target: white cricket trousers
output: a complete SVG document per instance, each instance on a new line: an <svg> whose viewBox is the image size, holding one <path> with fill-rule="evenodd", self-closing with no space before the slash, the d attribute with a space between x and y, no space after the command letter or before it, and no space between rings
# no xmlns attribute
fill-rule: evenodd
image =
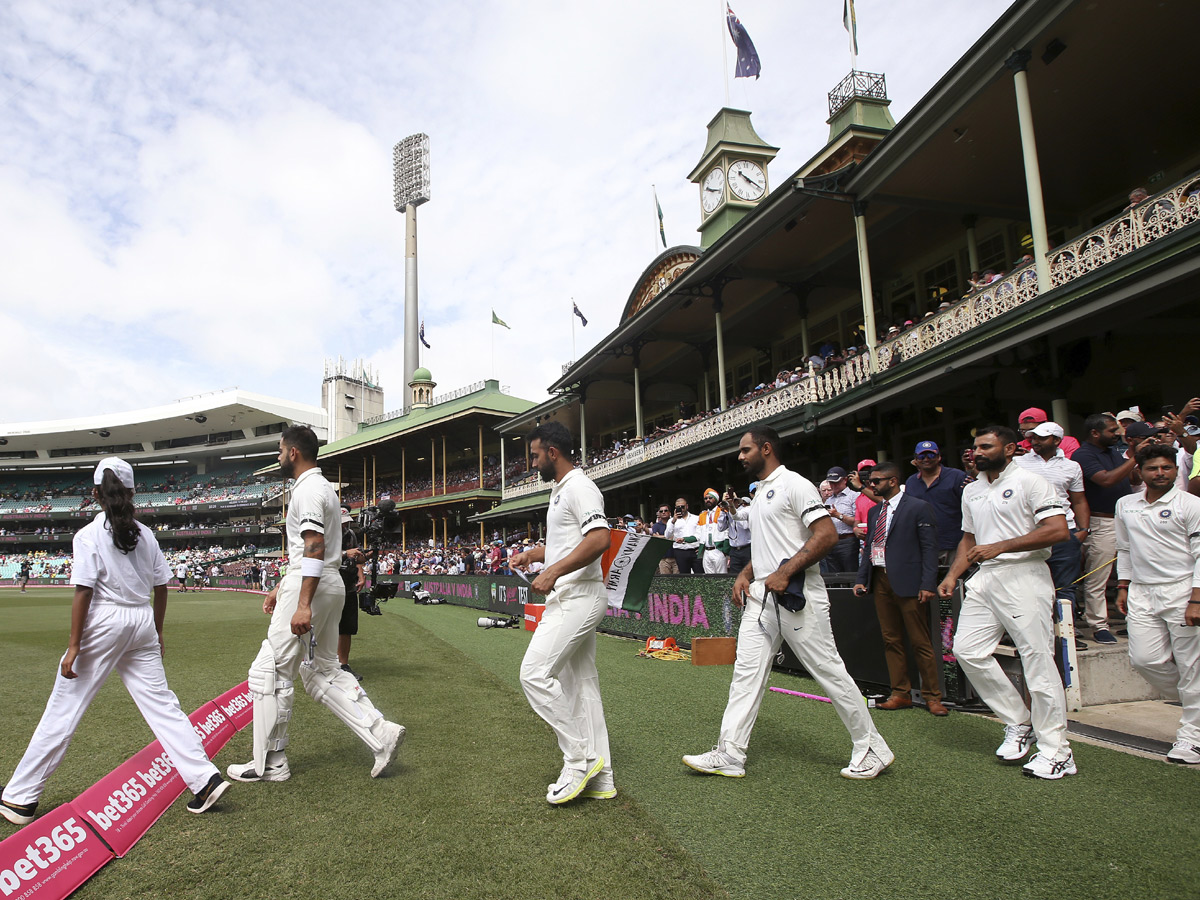
<svg viewBox="0 0 1200 900"><path fill-rule="evenodd" d="M520 669L520 682L532 709L551 726L555 733L567 767L582 769L599 757L604 757L604 772L610 771L612 763L595 659L596 647L596 628L606 612L607 596L602 582L571 582L548 595L544 613L530 641Z"/></svg>
<svg viewBox="0 0 1200 900"><path fill-rule="evenodd" d="M706 549L703 554L702 561L703 570L705 574L727 574L728 570L728 560L724 552L716 549Z"/></svg>
<svg viewBox="0 0 1200 900"><path fill-rule="evenodd" d="M86 710L114 668L154 734L172 760L187 787L198 793L218 771L208 757L200 740L167 682L150 604L134 607L93 601L84 624L79 652L74 665L75 679L66 679L59 668L46 709L25 753L4 790L3 799L18 805L38 802L47 781L60 764Z"/></svg>
<svg viewBox="0 0 1200 900"><path fill-rule="evenodd" d="M787 641L806 671L818 681L853 740L852 759L857 759L870 748L881 753L889 748L875 727L862 694L849 674L835 644L829 617L829 603L826 591L808 591L806 607L797 613L779 607L777 621L774 601L766 604L756 596L762 592L761 584L756 582L743 612L739 629L734 671L720 733L721 744L726 752L744 764L750 736L762 702L773 660L783 640Z"/></svg>
<svg viewBox="0 0 1200 900"><path fill-rule="evenodd" d="M1052 609L1056 591L1046 562L1037 560L983 566L965 585L965 594L953 643L953 652L980 697L1005 725L1032 724L1036 736L1038 753L1052 760L1064 758L1069 751L1064 687L1054 660ZM993 655L1004 632L1008 633L1018 651L1032 708L1028 707Z"/></svg>
<svg viewBox="0 0 1200 900"><path fill-rule="evenodd" d="M1178 700L1183 708L1176 739L1200 746L1200 627L1184 625L1185 611L1192 590L1191 577L1161 585L1132 583L1128 587L1126 620L1131 664L1159 693L1164 700Z"/></svg>

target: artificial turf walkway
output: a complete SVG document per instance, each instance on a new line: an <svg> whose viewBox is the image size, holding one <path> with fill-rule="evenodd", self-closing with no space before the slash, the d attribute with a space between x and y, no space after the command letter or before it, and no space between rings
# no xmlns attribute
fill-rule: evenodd
<svg viewBox="0 0 1200 900"><path fill-rule="evenodd" d="M996 723L963 713L939 720L920 711L874 714L898 762L876 782L851 782L837 776L849 753L849 739L829 705L768 693L758 720L745 779L701 777L682 766L678 757L713 745L727 692L730 668L636 659L635 643L602 636L598 656L620 797L550 808L542 795L560 766L551 731L528 709L516 680L526 632L476 628L477 611L445 606L419 607L397 598L381 617L363 618L352 659L376 705L410 729L394 774L372 782L367 751L329 713L298 693L289 756L294 777L285 784L235 785L218 811L194 818L178 802L126 859L110 864L80 890L77 897L225 897L754 898L1180 898L1197 896L1200 772L1075 743L1081 775L1053 784L1026 778L991 757L1000 732ZM168 679L188 711L241 680L266 630L257 597L235 594L172 595L167 631ZM40 590L26 595L0 590L0 647L7 663L0 675L0 781L11 771L41 713L67 633L67 592ZM45 810L72 798L150 740L148 730L115 678L101 692L43 800ZM220 766L249 758L245 731L218 756ZM814 683L775 674L771 683L811 691Z"/></svg>

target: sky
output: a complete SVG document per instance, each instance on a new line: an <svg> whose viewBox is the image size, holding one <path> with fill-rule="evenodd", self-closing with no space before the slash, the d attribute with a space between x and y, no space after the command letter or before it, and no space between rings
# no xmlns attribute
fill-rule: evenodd
<svg viewBox="0 0 1200 900"><path fill-rule="evenodd" d="M325 358L363 359L379 372L389 410L403 404L404 218L392 206L392 145L422 131L431 141L431 200L418 211L419 300L431 349L420 352L441 394L493 376L517 396L540 402L563 368L611 331L643 270L661 250L652 190L662 205L668 245L698 243L699 190L686 179L704 148L707 123L724 104L727 72L730 106L749 110L759 136L782 149L768 171L774 186L820 149L828 136L826 94L851 70L841 0L739 0L733 5L763 61L761 79L733 79L736 51L725 30L722 0L615 0L593 5L547 0L409 2L8 0L0 8L0 319L6 376L0 384L0 423L36 421L138 409L229 386L318 406ZM899 120L1009 6L1006 0L857 0L859 69L886 74L893 115ZM588 317L572 328L572 302ZM512 330L490 325L492 309Z"/></svg>

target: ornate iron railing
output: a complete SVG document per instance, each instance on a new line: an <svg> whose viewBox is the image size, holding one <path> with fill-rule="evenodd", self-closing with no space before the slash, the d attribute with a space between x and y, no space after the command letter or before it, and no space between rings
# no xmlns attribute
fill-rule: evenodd
<svg viewBox="0 0 1200 900"><path fill-rule="evenodd" d="M880 100L887 100L885 76L879 73L871 73L852 69L849 75L832 90L828 94L829 113L830 119L856 97Z"/></svg>
<svg viewBox="0 0 1200 900"><path fill-rule="evenodd" d="M863 354L800 381L774 389L700 421L648 441L644 445L586 468L592 479L600 479L656 458L722 435L734 436L750 425L786 411L828 401L868 381L872 375L869 356ZM1180 229L1200 221L1200 172L1048 253L1052 287L1058 287ZM990 285L975 291L947 309L920 322L897 337L877 343L878 371L924 354L1035 299L1039 293L1034 263L1029 263ZM532 494L547 489L538 479L505 488L504 499Z"/></svg>

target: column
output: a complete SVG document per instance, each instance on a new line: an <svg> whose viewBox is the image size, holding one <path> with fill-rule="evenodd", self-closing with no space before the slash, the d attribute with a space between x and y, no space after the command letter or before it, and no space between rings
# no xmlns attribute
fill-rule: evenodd
<svg viewBox="0 0 1200 900"><path fill-rule="evenodd" d="M447 439L445 434L443 434L443 455L442 459L443 489L443 495L445 495L448 489L447 484Z"/></svg>
<svg viewBox="0 0 1200 900"><path fill-rule="evenodd" d="M478 463L479 479L478 484L479 490L483 489L484 466L483 447L483 436L482 425L478 425L478 448L479 446ZM482 530L482 522L481 527Z"/></svg>
<svg viewBox="0 0 1200 900"><path fill-rule="evenodd" d="M479 546L483 547L485 540L485 534L484 525L483 521L479 521Z"/></svg>
<svg viewBox="0 0 1200 900"><path fill-rule="evenodd" d="M854 201L853 206L864 319L864 332L869 352L871 372L878 372L877 347L877 336L874 309L865 220L866 202Z"/></svg>
<svg viewBox="0 0 1200 900"><path fill-rule="evenodd" d="M401 495L401 501L405 501L406 491L406 448L402 443L402 462Z"/></svg>
<svg viewBox="0 0 1200 900"><path fill-rule="evenodd" d="M374 499L368 503L368 490L367 471L366 458L364 454L363 461L363 477L362 481L363 499L364 506L375 505Z"/></svg>
<svg viewBox="0 0 1200 900"><path fill-rule="evenodd" d="M807 369L808 363L808 359L811 355L810 341L807 314L801 320L801 331L800 333L802 345L802 350L804 357L804 365Z"/></svg>
<svg viewBox="0 0 1200 900"><path fill-rule="evenodd" d="M376 457L374 453L372 456L372 467L371 469L373 505L377 504L378 500L377 481Z"/></svg>
<svg viewBox="0 0 1200 900"><path fill-rule="evenodd" d="M635 365L633 371L633 379L636 435L640 442L644 437L643 414L640 381L640 370L639 359L635 355Z"/></svg>
<svg viewBox="0 0 1200 900"><path fill-rule="evenodd" d="M436 454L435 456L436 445L435 438L431 435L431 496L436 496ZM436 539L436 523L434 529Z"/></svg>
<svg viewBox="0 0 1200 900"><path fill-rule="evenodd" d="M499 456L501 472L501 486L502 496L505 489L506 481L505 443L505 435L501 433L499 442L500 452Z"/></svg>
<svg viewBox="0 0 1200 900"><path fill-rule="evenodd" d="M587 446L586 431L585 408L585 391L581 387L581 392L579 398L580 441L580 466L585 469L587 465Z"/></svg>
<svg viewBox="0 0 1200 900"><path fill-rule="evenodd" d="M338 493L339 505L344 505L342 502L342 466L339 462L338 469Z"/></svg>
<svg viewBox="0 0 1200 900"><path fill-rule="evenodd" d="M721 312L723 304L720 299L714 301L714 310L716 345L718 373L718 409L725 409L728 398L726 379L725 357L723 337L723 330Z"/></svg>
<svg viewBox="0 0 1200 900"><path fill-rule="evenodd" d="M969 269L972 272L979 272L979 256L976 232L977 215L969 214L963 217L963 224L966 230L966 235Z"/></svg>
<svg viewBox="0 0 1200 900"><path fill-rule="evenodd" d="M1034 247L1034 257L1039 293L1043 293L1051 289L1049 266L1047 255L1049 248L1045 212L1028 85L1026 67L1031 57L1030 50L1024 49L1016 52L1005 61L1005 65L1013 72L1014 84L1029 206L1030 223Z"/></svg>
<svg viewBox="0 0 1200 900"><path fill-rule="evenodd" d="M709 384L709 379L710 371L706 366L703 373L704 412L712 409L710 385Z"/></svg>

